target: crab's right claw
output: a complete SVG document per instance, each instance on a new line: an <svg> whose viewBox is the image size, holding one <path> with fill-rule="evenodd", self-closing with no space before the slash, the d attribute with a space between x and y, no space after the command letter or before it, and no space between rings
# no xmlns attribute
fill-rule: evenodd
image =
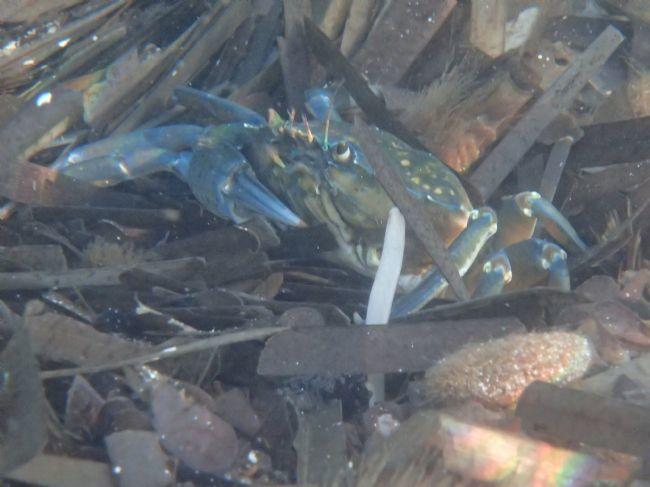
<svg viewBox="0 0 650 487"><path fill-rule="evenodd" d="M495 212L489 208L481 208L471 211L467 227L449 247L449 253L454 264L459 269L459 273L462 277L471 266L489 238L496 232L497 225ZM438 269L432 269L413 290L397 299L393 306L391 314L392 318L405 316L421 309L430 301L441 294L447 288L448 284Z"/></svg>
<svg viewBox="0 0 650 487"><path fill-rule="evenodd" d="M259 214L276 222L290 226L302 227L307 226L299 217L258 181L245 158L232 144L221 142L208 147L200 147L195 150L186 169L178 171L186 174L185 178L195 196L204 207L218 216L232 220L237 223L243 223L255 214Z"/></svg>

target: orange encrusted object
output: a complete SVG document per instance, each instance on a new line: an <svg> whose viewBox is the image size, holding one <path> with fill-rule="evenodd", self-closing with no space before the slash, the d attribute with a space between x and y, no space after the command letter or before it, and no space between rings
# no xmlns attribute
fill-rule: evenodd
<svg viewBox="0 0 650 487"><path fill-rule="evenodd" d="M477 400L489 407L510 407L514 406L524 389L534 381L538 380L558 384L565 384L582 377L590 366L596 354L591 342L581 334L559 331L548 332L513 335L484 343L468 345L444 359L425 373L426 394L432 399L447 402L458 402L471 399Z"/></svg>

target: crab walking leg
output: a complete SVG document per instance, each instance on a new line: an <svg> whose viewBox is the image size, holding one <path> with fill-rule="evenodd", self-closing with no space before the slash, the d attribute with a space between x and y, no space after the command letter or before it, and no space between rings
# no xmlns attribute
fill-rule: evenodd
<svg viewBox="0 0 650 487"><path fill-rule="evenodd" d="M585 250L586 246L571 224L553 204L533 190L504 198L499 215L499 228L495 240L495 247L502 248L532 238L537 221L541 222L542 227L558 242L573 252L579 253Z"/></svg>
<svg viewBox="0 0 650 487"><path fill-rule="evenodd" d="M389 213L381 257L370 294L367 308L366 325L385 325L390 317L391 309L401 270L405 246L405 220L398 208L392 207ZM385 400L385 379L384 374L369 374L366 384L371 393L371 404Z"/></svg>
<svg viewBox="0 0 650 487"><path fill-rule="evenodd" d="M175 166L189 156L187 150L193 146L203 132L203 127L191 125L175 125L141 130L104 139L78 147L60 157L53 163L52 168L58 170L64 174L99 186L112 186L122 182L162 171L173 171Z"/></svg>
<svg viewBox="0 0 650 487"><path fill-rule="evenodd" d="M453 262L457 267L461 276L466 273L487 241L497 231L497 222L495 212L489 208L480 208L471 211L467 227L448 248ZM404 316L419 310L435 297L440 295L447 287L448 283L437 269L432 269L415 289L398 299L393 306L392 318Z"/></svg>
<svg viewBox="0 0 650 487"><path fill-rule="evenodd" d="M549 286L569 291L570 285L569 272L566 259L566 254L557 244L538 239L530 239L510 246L493 255L491 261L497 260L501 254L506 254L511 267L511 279L501 287L506 291L512 291L524 289L544 283ZM495 278L485 271L478 282L477 289L485 289L490 287L485 281ZM490 292L482 291L484 296L497 293L498 287L494 286Z"/></svg>
<svg viewBox="0 0 650 487"><path fill-rule="evenodd" d="M505 285L512 280L512 268L507 253L503 250L496 253L489 259L485 263L482 269L481 276L478 281L472 296L475 299L496 295L501 293Z"/></svg>
<svg viewBox="0 0 650 487"><path fill-rule="evenodd" d="M549 274L547 284L548 286L569 291L571 289L570 280L570 275L565 252L559 247L549 243L550 248L545 261L547 264Z"/></svg>
<svg viewBox="0 0 650 487"><path fill-rule="evenodd" d="M530 204L532 213L540 222L543 228L560 244L575 253L580 253L585 251L587 247L571 224L553 204L547 200L543 198L537 193L532 193L540 197L532 197Z"/></svg>

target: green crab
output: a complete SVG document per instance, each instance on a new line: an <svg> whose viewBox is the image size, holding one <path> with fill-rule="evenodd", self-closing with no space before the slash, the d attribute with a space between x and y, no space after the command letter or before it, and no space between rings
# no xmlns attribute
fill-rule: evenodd
<svg viewBox="0 0 650 487"><path fill-rule="evenodd" d="M175 92L180 103L225 122L214 126L178 125L146 129L115 136L73 149L55 162L54 167L66 175L106 186L159 171L172 171L186 182L199 202L213 213L241 224L255 214L261 214L280 225L301 226L324 223L338 242L338 249L325 257L371 276L378 265L386 220L393 203L377 181L359 145L351 135L351 126L338 116L326 92L318 90L309 93L307 107L314 119L284 120L273 110L267 119L248 109L224 99L187 87L179 87ZM585 246L571 225L551 204L532 191L504 200L505 213L511 229L497 229L496 214L489 208L474 209L462 184L453 172L432 154L414 149L389 133L374 128L377 143L399 170L404 184L426 207L461 273L475 275L471 288L480 296L497 293L502 290L547 279L548 284L566 288L569 284L565 252L555 244L530 238L538 218L554 237L571 249L584 250ZM404 315L419 309L446 289L446 281L435 269L416 239L409 238L403 272L419 276L419 284L395 303L394 316ZM494 233L503 248L490 257L484 266L469 269ZM515 277L518 266L526 278Z"/></svg>

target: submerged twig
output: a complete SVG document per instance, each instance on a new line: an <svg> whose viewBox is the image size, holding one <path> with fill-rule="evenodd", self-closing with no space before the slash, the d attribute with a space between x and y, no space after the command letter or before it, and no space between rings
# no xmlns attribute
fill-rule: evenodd
<svg viewBox="0 0 650 487"><path fill-rule="evenodd" d="M424 149L421 143L387 109L383 101L375 95L361 75L347 60L318 27L309 19L305 17L305 32L313 54L317 59L331 74L343 77L346 87L358 105L375 125L399 137L414 148Z"/></svg>
<svg viewBox="0 0 650 487"><path fill-rule="evenodd" d="M554 145L549 155L539 188L539 192L543 197L552 202L555 196L559 182L561 177L574 140L572 136L566 136L557 141Z"/></svg>
<svg viewBox="0 0 650 487"><path fill-rule="evenodd" d="M324 326L296 327L275 336L268 341L259 361L258 374L272 376L350 374L362 373L369 374L418 371L425 370L450 353L470 342L483 342L525 329L517 318L494 318L415 323L390 326Z"/></svg>
<svg viewBox="0 0 650 487"><path fill-rule="evenodd" d="M608 26L598 37L557 79L493 150L472 175L469 180L478 190L483 200L487 200L518 163L542 132L560 113L568 108L571 102L578 94L586 82L596 74L625 38L614 26Z"/></svg>
<svg viewBox="0 0 650 487"><path fill-rule="evenodd" d="M414 2L406 8L402 2L389 2L384 5L379 14L363 45L354 57L354 64L367 76L371 83L382 85L390 85L397 84L403 77L415 60L438 31L457 4L456 0L441 0L433 2ZM391 46L390 50L385 48Z"/></svg>
<svg viewBox="0 0 650 487"><path fill-rule="evenodd" d="M578 259L570 264L570 271L572 272L576 269L584 266L597 264L620 249L625 244L620 242L625 236L626 233L631 233L634 229L634 225L641 219L640 217L645 214L650 205L650 200L646 200L629 218L618 226L615 230L611 232L606 240L590 248ZM647 226L650 222L644 221L643 227Z"/></svg>
<svg viewBox="0 0 650 487"><path fill-rule="evenodd" d="M232 3L222 13L223 7L222 3L217 4L200 18L178 39L183 42L176 42L177 46L173 50L168 48L170 60L178 60L158 82L142 96L137 105L128 115L111 124L115 129L115 133L125 133L135 129L155 110L162 104L166 104L172 95L174 88L187 83L207 64L211 56L218 51L244 20L251 8L249 0Z"/></svg>
<svg viewBox="0 0 650 487"><path fill-rule="evenodd" d="M309 89L312 82L312 73L308 47L305 42L305 36L302 18L311 16L311 3L303 0L284 0L284 9L285 36L277 39L284 82L285 90L290 108L298 110L304 105L304 92Z"/></svg>
<svg viewBox="0 0 650 487"><path fill-rule="evenodd" d="M139 365L160 360L211 349L226 345L265 338L288 329L284 327L264 327L233 332L195 341L182 345L164 348L156 352L105 364L94 366L54 370L41 372L40 376L42 380L85 374L96 373L135 365Z"/></svg>
<svg viewBox="0 0 650 487"><path fill-rule="evenodd" d="M43 272L37 271L0 273L0 290L46 289L87 286L107 286L120 284L120 275L125 272L136 267L151 272L170 274L195 270L205 265L204 259L198 258L184 258L175 260L151 262L144 262L134 266L119 266L107 268L93 268L77 269L59 272Z"/></svg>
<svg viewBox="0 0 650 487"><path fill-rule="evenodd" d="M546 438L550 436L572 442L638 455L645 455L650 449L650 410L628 402L591 393L568 388L563 388L543 382L535 382L525 390L517 406L517 416L521 418L523 430L531 436Z"/></svg>

